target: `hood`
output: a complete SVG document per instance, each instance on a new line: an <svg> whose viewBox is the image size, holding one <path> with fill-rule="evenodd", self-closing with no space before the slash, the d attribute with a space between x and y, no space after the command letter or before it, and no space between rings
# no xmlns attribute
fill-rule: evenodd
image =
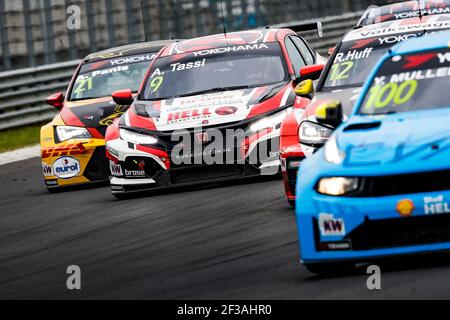
<svg viewBox="0 0 450 320"><path fill-rule="evenodd" d="M350 118L348 122L342 125L336 133L337 144L346 154L342 166L356 168L361 167L367 170L367 166L371 166L375 170L382 168L383 172L390 169L397 171L424 169L450 168L450 135L448 127L450 120L450 108L410 112L375 117L357 116Z"/></svg>
<svg viewBox="0 0 450 320"><path fill-rule="evenodd" d="M139 101L135 103L134 110L145 110L145 112L151 119L156 130L161 131L169 131L183 129L187 129L202 126L210 126L219 125L241 121L286 105L292 104L295 98L295 94L288 84L279 84L248 89L208 93L193 96L183 97L157 101Z"/></svg>
<svg viewBox="0 0 450 320"><path fill-rule="evenodd" d="M71 101L65 102L65 106L61 112L61 116L66 125L81 126L98 129L103 136L108 125L111 125L114 119L120 116L127 110L127 106L119 106L113 101L111 97L103 97L105 98L100 98L77 101Z"/></svg>
<svg viewBox="0 0 450 320"><path fill-rule="evenodd" d="M323 103L332 100L337 100L341 102L343 108L344 114L344 118L348 117L352 112L355 104L358 98L361 91L361 87L351 87L349 88L341 89L330 91L325 91L317 92L311 102L306 109L306 117L311 121L315 121L315 112L317 107Z"/></svg>

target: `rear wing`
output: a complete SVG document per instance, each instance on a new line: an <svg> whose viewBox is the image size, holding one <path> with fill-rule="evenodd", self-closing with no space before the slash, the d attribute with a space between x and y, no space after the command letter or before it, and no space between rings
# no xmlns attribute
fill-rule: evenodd
<svg viewBox="0 0 450 320"><path fill-rule="evenodd" d="M308 31L312 31L316 30L317 31L317 35L319 38L323 37L323 31L322 22L320 21L303 23L294 21L294 22L280 24L271 26L271 27L276 28L287 28L292 30L297 33L302 32Z"/></svg>

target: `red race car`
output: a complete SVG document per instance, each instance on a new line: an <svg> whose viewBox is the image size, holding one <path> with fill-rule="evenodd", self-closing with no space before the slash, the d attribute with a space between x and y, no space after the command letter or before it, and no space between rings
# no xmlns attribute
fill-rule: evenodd
<svg viewBox="0 0 450 320"><path fill-rule="evenodd" d="M389 21L378 23L368 23L364 26L360 26L347 33L336 46L314 90L311 80L304 81L298 94L308 97L315 96L304 110L298 109L288 115L282 125L280 143L280 154L285 191L287 199L292 206L295 204L295 190L297 178L297 172L302 160L311 155L328 140L335 127L320 124L316 118L317 108L325 104L337 101L341 102L343 107L343 120L349 115L358 98L361 87L377 61L386 51L394 45L405 40L425 34L450 28L450 14L439 14L433 10L433 14L401 19L392 19L384 18ZM388 13L398 7L391 5L377 9Z"/></svg>
<svg viewBox="0 0 450 320"><path fill-rule="evenodd" d="M118 197L126 193L152 189L220 181L267 174L278 174L280 165L279 156L279 139L281 122L292 108L302 108L309 102L308 98L296 97L294 89L301 80L317 78L326 60L318 55L307 42L290 29L268 29L256 30L214 35L183 41L169 46L162 50L152 64L136 98L132 97L130 90L123 90L112 94L117 104L131 104L130 109L108 129L106 134L107 156L110 160L110 181L112 193Z"/></svg>

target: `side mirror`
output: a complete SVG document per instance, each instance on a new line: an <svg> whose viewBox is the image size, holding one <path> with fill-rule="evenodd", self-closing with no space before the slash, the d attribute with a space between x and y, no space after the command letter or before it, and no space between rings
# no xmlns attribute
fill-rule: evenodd
<svg viewBox="0 0 450 320"><path fill-rule="evenodd" d="M342 105L340 101L335 100L335 101L326 102L318 106L315 113L317 121L320 123L328 125L335 127L339 126L343 121L343 110Z"/></svg>
<svg viewBox="0 0 450 320"><path fill-rule="evenodd" d="M134 99L133 100L133 95L131 89L124 89L126 90L122 90L116 91L112 93L112 97L115 103L119 105L123 105L128 106L132 104Z"/></svg>
<svg viewBox="0 0 450 320"><path fill-rule="evenodd" d="M64 104L64 96L62 92L58 92L47 97L46 99L46 103L56 108L58 111L62 109Z"/></svg>
<svg viewBox="0 0 450 320"><path fill-rule="evenodd" d="M308 79L313 80L317 80L320 76L325 66L324 64L314 64L316 65L311 65L302 67L299 72L300 74L300 81Z"/></svg>
<svg viewBox="0 0 450 320"><path fill-rule="evenodd" d="M301 82L295 87L294 91L297 96L310 98L311 95L314 91L313 81L309 79L308 79Z"/></svg>

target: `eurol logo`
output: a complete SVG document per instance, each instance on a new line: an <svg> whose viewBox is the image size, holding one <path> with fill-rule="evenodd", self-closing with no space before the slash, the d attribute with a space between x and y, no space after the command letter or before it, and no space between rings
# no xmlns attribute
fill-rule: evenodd
<svg viewBox="0 0 450 320"><path fill-rule="evenodd" d="M80 165L78 160L74 158L70 157L59 157L53 164L53 171L55 175L59 178L64 179L71 178L79 174L80 172Z"/></svg>

